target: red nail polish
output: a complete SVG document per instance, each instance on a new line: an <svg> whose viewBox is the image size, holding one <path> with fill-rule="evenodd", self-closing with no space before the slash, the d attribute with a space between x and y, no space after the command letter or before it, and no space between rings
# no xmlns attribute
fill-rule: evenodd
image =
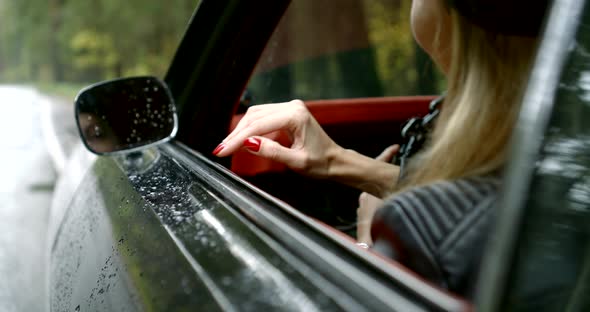
<svg viewBox="0 0 590 312"><path fill-rule="evenodd" d="M212 153L213 155L217 155L220 152L225 148L225 144L222 143L220 144L214 149Z"/></svg>
<svg viewBox="0 0 590 312"><path fill-rule="evenodd" d="M246 148L252 151L257 152L260 150L261 142L261 140L260 139L251 137L251 138L246 139L243 144Z"/></svg>

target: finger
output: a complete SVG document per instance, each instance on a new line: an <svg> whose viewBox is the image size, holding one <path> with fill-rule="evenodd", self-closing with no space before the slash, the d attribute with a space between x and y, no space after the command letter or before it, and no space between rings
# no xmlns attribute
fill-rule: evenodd
<svg viewBox="0 0 590 312"><path fill-rule="evenodd" d="M298 114L301 114L301 108L305 106L303 102L299 100L293 100L289 102L271 104L259 105L251 107L248 110L236 127L221 143L225 143L232 140L241 133L242 130L246 128L251 124L257 122L267 122L264 120L273 119L278 112L286 116L292 117ZM254 135L263 135L261 134L251 134Z"/></svg>
<svg viewBox="0 0 590 312"><path fill-rule="evenodd" d="M370 194L364 192L359 195L359 205L356 212L357 214L357 227L356 232L357 236L357 241L361 243L369 243L370 237L369 233L370 233L371 214L368 204L370 200Z"/></svg>
<svg viewBox="0 0 590 312"><path fill-rule="evenodd" d="M365 204L368 199L368 196L370 196L370 194L366 192L362 192L359 196L359 206L361 207Z"/></svg>
<svg viewBox="0 0 590 312"><path fill-rule="evenodd" d="M376 159L382 161L386 162L390 162L393 158L399 151L400 147L398 144L396 144L386 148L380 155L376 157Z"/></svg>
<svg viewBox="0 0 590 312"><path fill-rule="evenodd" d="M241 132L244 128L248 126L253 122L262 118L272 118L274 114L280 111L280 104L268 104L262 105L254 106L248 109L246 113L238 123L232 132L221 142L224 143L232 139Z"/></svg>
<svg viewBox="0 0 590 312"><path fill-rule="evenodd" d="M369 245L370 247L372 244L372 239L370 233L371 222L369 221L371 220L358 220L357 225L356 235L358 243L364 243Z"/></svg>
<svg viewBox="0 0 590 312"><path fill-rule="evenodd" d="M229 139L222 143L223 147L216 155L220 157L223 157L231 154L243 146L245 140L250 137L257 136L262 136L282 129L289 130L292 117L288 112L277 112L270 117L253 121Z"/></svg>
<svg viewBox="0 0 590 312"><path fill-rule="evenodd" d="M263 137L251 137L244 141L244 146L248 151L261 157L262 157L285 164L293 169L301 169L303 163L300 151L285 147L274 141Z"/></svg>

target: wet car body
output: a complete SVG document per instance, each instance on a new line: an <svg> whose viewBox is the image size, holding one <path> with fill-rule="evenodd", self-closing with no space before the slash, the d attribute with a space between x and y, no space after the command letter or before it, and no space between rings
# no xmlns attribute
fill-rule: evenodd
<svg viewBox="0 0 590 312"><path fill-rule="evenodd" d="M250 183L262 186L284 182L295 198L310 196L302 205L321 200L300 181L290 175L274 180L277 175L245 181L227 160L211 160L207 155L227 133L243 90L263 50L290 1L255 1L264 11L245 1L204 1L199 4L165 79L176 101L180 124L177 140L138 152L112 157L86 157L84 173L76 178L67 173L60 183L61 200L54 200L50 229L50 310L55 311L99 311L272 310L323 311L434 310L467 311L473 308L470 302L431 285L401 265L358 247L345 236L290 206L292 198L269 194ZM560 99L568 109L584 106L587 100L568 100L566 86L575 84L574 97L588 89L578 83L580 76L567 76L574 58L582 58L590 41L585 39L586 1L563 1L556 2L552 24L557 28L549 34L539 59L547 61L534 74L517 133L532 143L515 149L501 203L500 220L482 270L479 305L482 310L526 310L539 295L558 290L562 297L546 297L543 307L556 307L566 303L583 310L588 303L580 293L589 285L584 275L588 264L588 233L570 223L588 219L588 201L578 196L576 220L569 216L558 221L536 216L538 212L569 206L572 188L585 189L583 182L588 162L546 142L574 142L576 155L585 155L583 127L567 132L553 104ZM552 190L551 177L570 181L546 208L547 201L535 199L536 188ZM535 165L550 162L552 156L557 163L574 163L579 174L563 178L562 171L549 171ZM558 266L571 263L571 269L559 277L545 279L545 283L534 283L551 266ZM560 261L545 261L564 251L559 246L579 251ZM556 224L576 231L575 241L561 230L547 231L546 227L555 228ZM577 39L579 49L569 55L562 47ZM415 111L424 110L430 98L414 98L409 102L421 104ZM535 112L528 111L541 89L543 97ZM323 124L336 133L339 125ZM402 110L397 118L404 120L408 112ZM554 248L539 251L535 244ZM357 195L342 195L346 201ZM330 192L344 194L342 188Z"/></svg>

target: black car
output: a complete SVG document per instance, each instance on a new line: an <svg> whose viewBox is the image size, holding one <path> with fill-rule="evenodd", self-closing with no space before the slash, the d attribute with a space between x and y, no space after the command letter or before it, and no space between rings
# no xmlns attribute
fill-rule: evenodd
<svg viewBox="0 0 590 312"><path fill-rule="evenodd" d="M211 152L251 104L302 98L323 127L340 144L371 156L400 139L398 133L405 119L426 114L433 96L393 96L384 82L390 75L379 66L380 44L385 44L358 15L359 10L381 14L378 5L400 6L397 1L332 0L319 1L259 0L202 0L196 9L163 83L156 78L137 78L105 83L101 87L149 83L148 93L168 87L175 106L165 102L158 113L167 113L154 126L166 130L147 138L148 130L137 131L131 140L117 142L118 153L98 157L78 152L60 181L50 218L50 306L52 311L152 311L281 310L420 311L424 310L469 311L477 308L484 311L586 311L590 309L590 129L584 119L590 112L590 4L584 0L558 0L554 3L524 101L503 186L496 224L487 248L474 298L463 298L435 286L397 262L357 246L350 235L359 191L325 181L315 181L295 174L280 165L241 152L229 159L211 158ZM143 100L112 116L90 115L78 105L78 120L103 119L122 127L133 122L134 109L146 111L151 100L136 94ZM114 146L97 147L87 138L105 136L103 127L82 129L88 148L107 154ZM435 81L435 73L425 78L408 79L417 84ZM440 88L434 85L422 94L433 94Z"/></svg>

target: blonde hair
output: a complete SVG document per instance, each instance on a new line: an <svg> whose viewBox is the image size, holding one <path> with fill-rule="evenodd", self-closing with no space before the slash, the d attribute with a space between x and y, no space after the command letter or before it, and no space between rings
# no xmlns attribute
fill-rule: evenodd
<svg viewBox="0 0 590 312"><path fill-rule="evenodd" d="M400 186L403 188L431 183L440 180L450 180L463 177L488 174L501 168L506 161L508 144L520 106L519 103L527 81L529 70L537 44L537 39L501 35L487 31L470 23L451 9L452 37L450 66L448 76L448 90L441 112L430 139L423 152L415 156L408 167L408 174Z"/></svg>

